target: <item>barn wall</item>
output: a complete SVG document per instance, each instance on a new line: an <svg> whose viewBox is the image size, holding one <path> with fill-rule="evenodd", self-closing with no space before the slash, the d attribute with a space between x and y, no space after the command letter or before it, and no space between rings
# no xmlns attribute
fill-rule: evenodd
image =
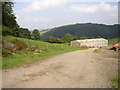
<svg viewBox="0 0 120 90"><path fill-rule="evenodd" d="M106 40L97 40L93 41L89 41L83 42L82 41L81 46L93 47L97 47L96 48L104 46L108 46L108 41Z"/></svg>
<svg viewBox="0 0 120 90"><path fill-rule="evenodd" d="M80 47L80 43L76 41L71 41L71 46Z"/></svg>
<svg viewBox="0 0 120 90"><path fill-rule="evenodd" d="M93 39L95 40L91 40L81 41L83 40L77 41L73 41L71 42L71 46L75 46L79 47L83 46L92 47L100 48L98 47L108 46L108 40L102 39L95 39L97 40Z"/></svg>

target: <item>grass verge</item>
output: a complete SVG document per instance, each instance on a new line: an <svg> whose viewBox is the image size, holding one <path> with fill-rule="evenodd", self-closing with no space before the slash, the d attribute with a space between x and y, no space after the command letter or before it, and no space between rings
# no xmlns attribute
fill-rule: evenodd
<svg viewBox="0 0 120 90"><path fill-rule="evenodd" d="M120 88L119 83L120 85L120 78L116 78L118 77L110 79L112 88Z"/></svg>
<svg viewBox="0 0 120 90"><path fill-rule="evenodd" d="M18 38L10 36L5 36L7 37L3 37L4 40L8 42L13 42L11 41L18 39L16 40L20 40L24 42L28 42L28 41L34 44L37 44L39 48L44 52L37 54L31 52L27 53L20 52L18 51L12 54L11 56L7 57L3 57L2 60L2 68L4 69L14 67L20 66L25 64L29 64L39 60L42 60L56 55L65 53L70 52L77 50L83 50L88 48L84 48L72 47L70 45L64 44L54 44L40 41L32 40L25 39L21 38Z"/></svg>

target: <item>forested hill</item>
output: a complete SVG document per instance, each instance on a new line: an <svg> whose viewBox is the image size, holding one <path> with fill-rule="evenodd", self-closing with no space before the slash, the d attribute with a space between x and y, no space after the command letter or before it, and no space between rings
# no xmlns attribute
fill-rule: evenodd
<svg viewBox="0 0 120 90"><path fill-rule="evenodd" d="M44 38L52 36L55 37L65 37L63 36L67 33L69 33L75 36L81 37L85 36L86 37L98 37L109 38L118 37L118 33L119 31L120 33L120 29L118 32L118 25L119 27L120 25L117 24L113 25L96 24L90 23L87 23L83 24L77 24L67 25L59 27L54 28L45 33L44 33L42 37Z"/></svg>

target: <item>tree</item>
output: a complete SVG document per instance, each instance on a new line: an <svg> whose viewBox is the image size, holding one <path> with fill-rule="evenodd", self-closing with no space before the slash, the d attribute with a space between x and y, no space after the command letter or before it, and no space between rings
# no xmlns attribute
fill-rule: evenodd
<svg viewBox="0 0 120 90"><path fill-rule="evenodd" d="M13 9L12 9L14 5L14 3L12 1L9 0L9 2L2 2L2 25L4 28L3 31L5 34L2 35L5 35L8 34L9 35L17 36L18 37L19 36L18 30L19 30L19 25L17 23L15 15L14 16ZM7 29L7 30L12 30L12 31L8 31L6 32L6 29L5 28L6 27L10 29ZM8 32L10 32L10 34ZM4 27L4 26L6 26ZM5 30L5 31L4 31Z"/></svg>
<svg viewBox="0 0 120 90"><path fill-rule="evenodd" d="M73 40L73 36L69 33L68 33L64 35L64 38L65 42L71 42L69 41Z"/></svg>
<svg viewBox="0 0 120 90"><path fill-rule="evenodd" d="M73 39L71 40L75 40L79 39L78 36L74 36L72 37Z"/></svg>
<svg viewBox="0 0 120 90"><path fill-rule="evenodd" d="M12 30L9 28L5 26L3 26L2 29L2 34L3 36L10 35L12 34Z"/></svg>
<svg viewBox="0 0 120 90"><path fill-rule="evenodd" d="M26 28L20 28L19 31L19 37L24 38L31 39L31 32Z"/></svg>
<svg viewBox="0 0 120 90"><path fill-rule="evenodd" d="M40 40L40 33L38 29L34 29L32 32L32 36L34 40Z"/></svg>

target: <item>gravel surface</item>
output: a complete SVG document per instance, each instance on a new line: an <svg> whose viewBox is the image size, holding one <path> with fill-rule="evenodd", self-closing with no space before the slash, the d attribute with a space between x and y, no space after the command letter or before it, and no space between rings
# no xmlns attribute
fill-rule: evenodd
<svg viewBox="0 0 120 90"><path fill-rule="evenodd" d="M32 64L26 65L20 67L9 69L5 69L1 72L3 72L3 88L106 88L111 87L110 84L109 78L115 75L117 75L118 69L118 62L117 58L114 58L106 56L106 57L100 53L96 53L94 52L95 48L91 48L87 50L80 50L52 57L48 59L36 62Z"/></svg>

